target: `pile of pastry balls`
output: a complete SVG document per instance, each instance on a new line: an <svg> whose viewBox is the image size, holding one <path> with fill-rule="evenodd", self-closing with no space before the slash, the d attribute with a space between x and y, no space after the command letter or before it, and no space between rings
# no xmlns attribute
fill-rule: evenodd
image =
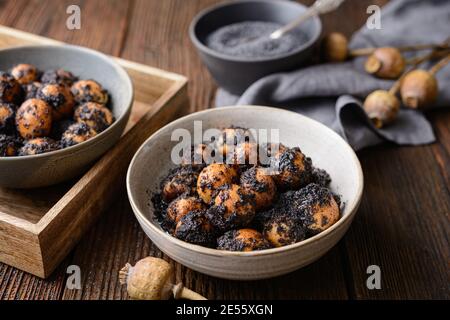
<svg viewBox="0 0 450 320"><path fill-rule="evenodd" d="M243 134L247 136L248 130L241 128L227 128L222 131L223 138L217 140L215 150L231 161L221 163L212 161L204 144L192 146L192 153L178 166L172 169L161 183L160 192L151 196L156 215L163 229L175 237L190 243L221 250L242 251L261 250L293 244L324 231L340 219L340 198L328 188L331 180L327 172L314 167L310 158L303 154L298 147L289 148L281 144L267 144L262 148L256 143L249 140L235 139ZM250 150L266 152L270 160L269 164L250 164ZM204 160L199 164L193 164L193 158ZM232 155L230 156L229 141L233 141ZM245 159L244 163L232 160Z"/></svg>
<svg viewBox="0 0 450 320"><path fill-rule="evenodd" d="M80 80L70 72L62 69L41 72L35 66L28 64L18 64L8 72L0 72L0 157L24 156L40 154L72 146L88 140L108 128L114 121L114 117L108 106L109 94L99 83L93 80Z"/></svg>

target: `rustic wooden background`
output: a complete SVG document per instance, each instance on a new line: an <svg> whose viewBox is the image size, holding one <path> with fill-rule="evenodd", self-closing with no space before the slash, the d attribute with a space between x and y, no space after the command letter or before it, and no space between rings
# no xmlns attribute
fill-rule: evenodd
<svg viewBox="0 0 450 320"><path fill-rule="evenodd" d="M269 280L250 282L236 282L217 279L194 272L172 261L176 271L176 280L212 299L383 299L450 298L449 216L450 208L450 111L435 111L428 115L434 126L439 142L428 146L414 147L398 147L390 144L359 152L365 175L365 191L361 206L352 226L343 240L323 258L308 267L288 275ZM203 109L211 105L216 88L211 78L199 60L187 35L187 28L193 16L200 10L218 1L216 0L0 0L0 24L75 44L90 47L113 55L187 75L190 80L191 111ZM161 252L147 239L134 218L124 191L117 195L119 199L87 234L49 279L45 281L0 263L0 299L125 299L127 293L118 285L117 272L127 261L134 262L148 255L162 256ZM385 4L386 0L348 0L338 11L323 17L324 31L341 31L348 35L361 26L367 17L366 9L369 4ZM82 31L70 31L65 28L66 9L69 4L79 4L82 9ZM70 290L65 287L67 265L80 265L82 272L82 290ZM366 268L373 264L380 265L382 273L382 290L368 290L366 286Z"/></svg>

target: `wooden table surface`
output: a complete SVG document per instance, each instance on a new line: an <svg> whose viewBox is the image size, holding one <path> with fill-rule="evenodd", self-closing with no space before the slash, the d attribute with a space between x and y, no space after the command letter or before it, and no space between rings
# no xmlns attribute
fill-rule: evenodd
<svg viewBox="0 0 450 320"><path fill-rule="evenodd" d="M192 271L172 261L176 271L176 280L212 299L371 299L450 298L449 214L450 210L450 111L435 111L427 115L434 125L438 142L428 146L412 147L382 146L368 149L359 153L365 176L365 190L360 209L349 231L340 243L316 263L288 275L269 280L249 282L240 282L217 279ZM216 87L208 73L201 63L187 35L188 26L193 16L200 10L216 2L214 0L0 0L0 24L99 50L106 53L183 74L189 77L191 111L200 110L212 105ZM123 188L117 200L85 236L49 279L45 281L0 263L0 299L126 299L126 291L118 284L117 272L127 261L134 262L148 255L162 257L161 253L147 238L136 222ZM325 32L340 31L349 35L363 24L367 17L366 9L369 4L383 4L387 1L367 0L348 0L338 11L323 17ZM82 30L70 31L65 28L66 9L69 4L79 4L82 11ZM82 290L70 290L66 288L66 268L70 265L79 265L82 273ZM368 290L366 286L368 265L378 265L381 269L381 290Z"/></svg>

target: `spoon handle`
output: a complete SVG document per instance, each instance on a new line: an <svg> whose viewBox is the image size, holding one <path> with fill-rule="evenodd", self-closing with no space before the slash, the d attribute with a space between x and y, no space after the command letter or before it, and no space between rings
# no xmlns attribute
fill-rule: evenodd
<svg viewBox="0 0 450 320"><path fill-rule="evenodd" d="M270 34L270 39L278 39L286 33L297 27L297 26L314 16L330 12L338 8L342 2L346 0L316 0L316 2L311 6L299 17L288 24L276 30Z"/></svg>

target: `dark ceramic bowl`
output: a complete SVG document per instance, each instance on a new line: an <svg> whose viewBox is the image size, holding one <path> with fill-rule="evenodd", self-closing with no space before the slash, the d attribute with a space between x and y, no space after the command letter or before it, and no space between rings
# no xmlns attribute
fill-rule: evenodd
<svg viewBox="0 0 450 320"><path fill-rule="evenodd" d="M191 40L197 49L202 60L219 86L234 94L241 94L255 81L265 76L273 73L291 70L302 65L311 55L314 45L320 37L322 27L319 17L312 18L300 26L307 39L305 43L292 52L274 57L264 58L250 58L231 56L212 50L205 45L206 37L219 28L231 24L246 21L264 21L280 23L284 25L293 20L306 10L306 7L295 2L288 1L256 0L242 0L217 5L200 12L191 23L189 31Z"/></svg>
<svg viewBox="0 0 450 320"><path fill-rule="evenodd" d="M133 98L133 90L132 83L126 71L112 59L103 54L93 50L75 46L63 45L65 46L26 46L0 50L0 70L6 71L16 64L21 63L28 63L34 65L41 70L55 69L62 68L70 71L81 79L93 79L97 81L109 92L111 101L110 105L116 121L103 132L85 142L64 149L42 154L19 157L0 157L0 187L19 188L31 188L52 185L75 177L81 174L97 159L117 142L125 129L130 114Z"/></svg>

